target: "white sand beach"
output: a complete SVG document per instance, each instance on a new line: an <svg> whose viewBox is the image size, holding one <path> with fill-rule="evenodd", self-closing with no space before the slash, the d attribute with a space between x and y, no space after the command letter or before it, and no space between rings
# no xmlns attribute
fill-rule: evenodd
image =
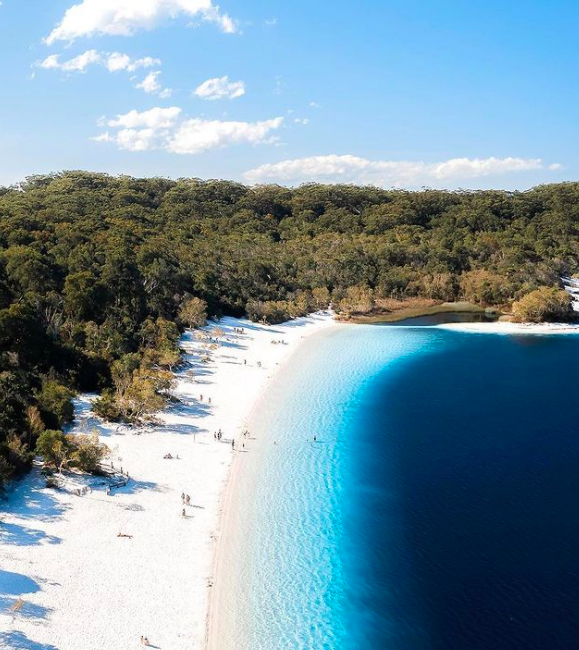
<svg viewBox="0 0 579 650"><path fill-rule="evenodd" d="M113 450L112 463L131 477L126 486L106 492L107 484L100 478L79 476L67 481L64 490L47 489L38 464L29 475L9 488L6 501L0 502L0 647L21 650L128 650L141 647L141 637L147 637L151 647L166 650L192 650L205 644L208 598L212 584L218 522L233 457L231 438L240 443L248 418L270 378L307 335L334 324L332 314L321 313L273 327L227 318L217 324L224 332L219 346L210 352L211 362L202 364L203 344L192 332L182 338L185 366L177 373L178 385L174 392L179 401L159 415L159 424L141 429L102 424L90 412L91 396L80 396L76 401L76 419L71 432L88 432L96 428L102 440ZM181 494L191 497L191 505L183 506ZM221 428L223 441L214 441L214 433Z"/></svg>
<svg viewBox="0 0 579 650"><path fill-rule="evenodd" d="M475 333L490 334L542 334L546 335L557 334L579 334L579 325L564 323L517 323L498 321L500 322L479 322L449 323L436 325L438 328Z"/></svg>

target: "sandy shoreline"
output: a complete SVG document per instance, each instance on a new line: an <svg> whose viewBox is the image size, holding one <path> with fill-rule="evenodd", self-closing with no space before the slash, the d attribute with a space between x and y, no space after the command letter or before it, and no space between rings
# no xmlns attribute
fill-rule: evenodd
<svg viewBox="0 0 579 650"><path fill-rule="evenodd" d="M131 474L129 484L107 496L102 481L80 477L61 491L46 489L38 467L10 489L7 500L1 503L0 546L0 647L45 650L127 649L140 647L140 636L147 636L152 647L179 650L203 647L206 642L208 594L212 586L219 515L224 503L233 455L229 442L216 443L212 433L221 428L226 441L240 436L256 403L272 376L305 336L333 324L330 314L316 315L271 327L225 318L218 325L225 333L209 364L200 363L204 343L189 334L182 339L187 367L179 373L175 394L181 401L160 414L160 425L137 431L102 424L90 414L90 397L78 399L74 432L98 429L101 439L113 449L113 463ZM181 493L190 494L192 503L183 519ZM25 603L15 616L8 609L20 597ZM77 496L74 491L85 486L92 489L83 496ZM244 326L244 335L233 331ZM169 452L173 460L163 458Z"/></svg>
<svg viewBox="0 0 579 650"><path fill-rule="evenodd" d="M159 424L139 430L102 424L90 412L91 396L77 398L73 433L97 429L102 440L112 449L115 468L130 472L130 483L107 496L102 479L74 476L61 491L46 489L38 464L28 476L13 485L0 505L0 647L41 650L128 650L140 647L140 636L147 636L152 646L166 650L219 649L218 629L214 622L217 599L213 585L220 572L218 548L227 513L236 507L232 494L243 465L243 454L232 452L230 440L242 441L241 432L247 428L267 386L305 337L337 324L327 312L272 327L227 318L217 324L223 331L220 345L209 351L211 362L200 362L211 342L188 333L182 339L186 365L177 374L178 384L174 392L179 401L159 415ZM462 323L436 326L465 332L516 334L579 334L579 325L523 325L508 323ZM181 493L192 495L184 518ZM17 614L9 610L20 597L24 604ZM213 432L223 430L224 442L215 442ZM75 493L81 488L90 488L82 497ZM243 335L235 329L245 327Z"/></svg>
<svg viewBox="0 0 579 650"><path fill-rule="evenodd" d="M579 325L562 323L542 323L538 324L530 323L492 322L487 323L481 322L466 322L464 323L449 323L436 325L437 328L474 333L497 334L541 334L545 335L558 334L579 334Z"/></svg>
<svg viewBox="0 0 579 650"><path fill-rule="evenodd" d="M242 481L249 481L255 483L264 459L263 453L267 443L267 436L255 436L255 431L260 429L260 420L264 410L270 409L271 387L275 378L278 388L280 380L287 387L287 376L277 371L270 379L255 402L247 418L250 434L245 442L246 449L252 456L246 457L242 454L236 454L232 462L226 488L223 495L222 505L219 517L218 531L213 564L214 587L211 591L207 613L207 634L204 650L222 650L224 641L223 636L224 631L231 633L230 629L225 629L220 607L227 611L232 598L238 596L231 591L232 584L227 569L230 562L235 562L240 553L236 543L236 537L243 526L241 519L245 516L244 505L239 496L243 490ZM331 327L319 327L308 333L308 344L319 341L321 337L350 326L335 321L328 323ZM304 354L305 345L292 346L279 369L285 371L298 355Z"/></svg>

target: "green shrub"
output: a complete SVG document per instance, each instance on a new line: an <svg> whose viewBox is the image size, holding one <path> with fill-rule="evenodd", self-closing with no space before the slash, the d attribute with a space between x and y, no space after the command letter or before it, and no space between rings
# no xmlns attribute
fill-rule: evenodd
<svg viewBox="0 0 579 650"><path fill-rule="evenodd" d="M42 457L45 464L54 467L60 472L70 461L72 451L72 447L69 441L62 431L54 430L45 430L40 435L36 444L36 453Z"/></svg>
<svg viewBox="0 0 579 650"><path fill-rule="evenodd" d="M575 319L575 313L572 307L572 298L566 291L553 287L544 286L531 292L512 305L512 314L516 321L523 322L567 322Z"/></svg>
<svg viewBox="0 0 579 650"><path fill-rule="evenodd" d="M68 423L72 422L74 415L74 408L72 402L73 393L65 386L53 379L44 379L41 390L37 396L38 403L46 419L51 426L56 427L61 427Z"/></svg>
<svg viewBox="0 0 579 650"><path fill-rule="evenodd" d="M97 432L94 432L89 435L79 435L68 438L73 450L71 456L71 464L82 471L89 473L94 473L98 471L101 462L110 455L110 450L106 444L100 442Z"/></svg>

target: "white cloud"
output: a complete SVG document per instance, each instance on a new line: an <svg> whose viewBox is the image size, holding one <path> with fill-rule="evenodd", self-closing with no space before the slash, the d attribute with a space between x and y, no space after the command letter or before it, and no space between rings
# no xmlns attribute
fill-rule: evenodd
<svg viewBox="0 0 579 650"><path fill-rule="evenodd" d="M149 57L145 57L138 59L131 59L128 55L116 52L106 55L105 65L110 72L115 72L122 71L133 72L141 68L149 68L157 65L161 65L161 60L156 58Z"/></svg>
<svg viewBox="0 0 579 650"><path fill-rule="evenodd" d="M110 142L114 141L114 140L113 136L112 138L110 134L108 131L91 138L90 139L96 142Z"/></svg>
<svg viewBox="0 0 579 650"><path fill-rule="evenodd" d="M45 69L58 69L61 65L59 61L59 56L55 54L49 56L42 61L37 63L36 65Z"/></svg>
<svg viewBox="0 0 579 650"><path fill-rule="evenodd" d="M294 121L294 123L302 125L308 125L310 122L309 118L296 118L292 121Z"/></svg>
<svg viewBox="0 0 579 650"><path fill-rule="evenodd" d="M138 128L146 127L157 130L170 128L174 126L182 111L179 107L175 107L163 108L158 107L142 112L133 110L125 114L118 115L116 119L108 120L107 125L111 127Z"/></svg>
<svg viewBox="0 0 579 650"><path fill-rule="evenodd" d="M276 139L269 135L271 131L280 128L284 118L279 117L269 120L251 123L247 122L192 119L185 121L176 132L166 148L172 152L182 154L196 154L211 149L220 148L234 144L247 143L255 145L272 143Z"/></svg>
<svg viewBox="0 0 579 650"><path fill-rule="evenodd" d="M272 181L295 183L312 181L369 184L387 187L419 187L425 185L440 185L445 183L524 171L555 169L555 165L545 166L541 159L501 158L492 157L484 159L457 158L442 162L432 163L421 161L373 161L350 155L327 155L288 160L273 164L266 164L246 172L244 176L249 182L258 183Z"/></svg>
<svg viewBox="0 0 579 650"><path fill-rule="evenodd" d="M164 89L157 79L161 74L160 70L159 71L151 72L144 78L142 82L137 84L135 88L141 89L148 94L154 94L158 95L162 98L169 98L172 94L172 89L166 88Z"/></svg>
<svg viewBox="0 0 579 650"><path fill-rule="evenodd" d="M212 0L83 0L67 9L61 21L44 41L50 45L58 41L73 41L79 38L99 35L130 36L141 30L152 30L164 22L182 17L199 19L216 24L224 33L234 33L238 31L237 23L226 14L221 12L219 6L213 4Z"/></svg>
<svg viewBox="0 0 579 650"><path fill-rule="evenodd" d="M115 143L119 148L132 151L163 150L178 154L196 154L212 149L221 148L237 144L272 144L276 139L272 132L280 128L283 122L282 117L256 122L227 121L196 119L181 119L181 109L177 107L163 108L158 107L142 112L134 110L105 121L99 119L99 125L111 129L117 129L111 133L109 130L91 139L100 142Z"/></svg>
<svg viewBox="0 0 579 650"><path fill-rule="evenodd" d="M206 100L233 99L241 97L245 94L245 85L243 81L230 82L228 75L218 78L212 78L205 81L192 92L199 97Z"/></svg>
<svg viewBox="0 0 579 650"><path fill-rule="evenodd" d="M37 63L36 66L46 69L60 70L66 72L85 72L89 66L96 65L100 65L105 67L111 72L117 72L122 71L133 72L141 68L149 68L156 65L161 65L161 60L150 57L146 57L138 59L132 59L128 55L116 52L110 53L102 52L92 49L66 61L60 61L60 56L56 54L51 55L42 61Z"/></svg>
<svg viewBox="0 0 579 650"><path fill-rule="evenodd" d="M84 73L89 66L102 63L102 57L97 51L93 49L64 62L60 62L58 55L51 55L37 65L45 69L58 69L67 72L77 72Z"/></svg>

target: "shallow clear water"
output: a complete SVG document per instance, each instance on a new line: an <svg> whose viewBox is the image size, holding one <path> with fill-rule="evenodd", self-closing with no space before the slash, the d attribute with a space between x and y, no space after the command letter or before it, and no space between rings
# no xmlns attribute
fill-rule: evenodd
<svg viewBox="0 0 579 650"><path fill-rule="evenodd" d="M514 336L466 334L432 327L341 327L309 338L268 390L251 430L258 440L249 441L235 488L233 529L239 535L225 560L230 588L222 590L220 648L246 650L383 650L570 649L579 635L579 432L575 424L575 398L579 390L579 338L568 336Z"/></svg>

